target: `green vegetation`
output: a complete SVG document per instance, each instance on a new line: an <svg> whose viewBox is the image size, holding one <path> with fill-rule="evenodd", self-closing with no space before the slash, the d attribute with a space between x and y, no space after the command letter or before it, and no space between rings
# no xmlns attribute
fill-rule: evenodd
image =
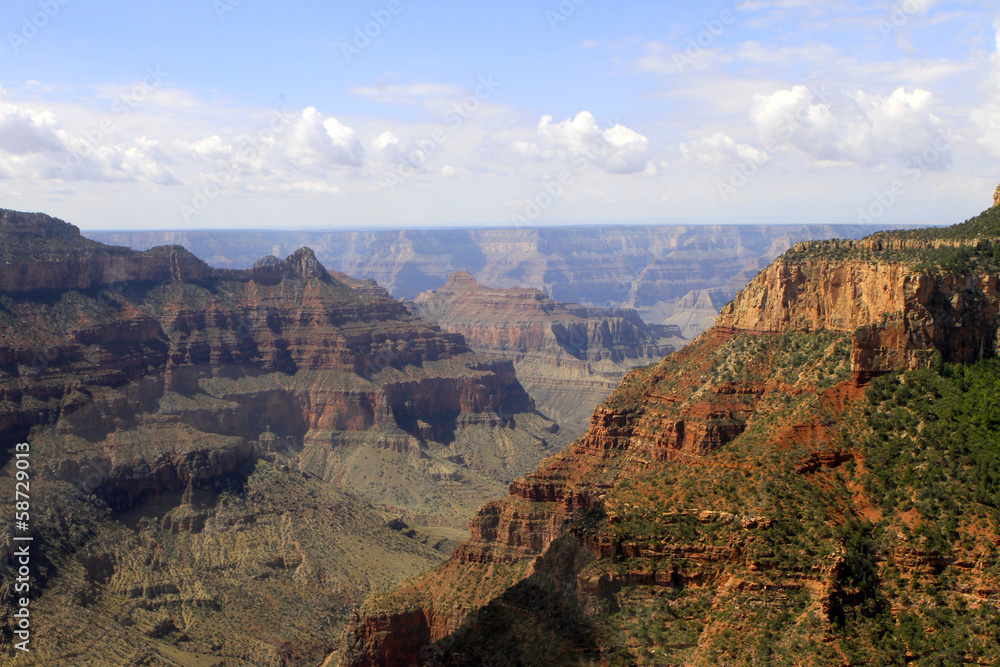
<svg viewBox="0 0 1000 667"><path fill-rule="evenodd" d="M969 365L944 365L939 372L924 370L879 378L872 382L867 392L868 404L864 411L865 420L871 431L863 443L869 474L865 480L866 491L880 502L885 512L904 512L914 508L921 516L934 518L933 522L921 525L917 532L928 541L928 546L943 554L952 554L964 516L968 513L989 515L995 527L1000 523L1000 360L992 359Z"/></svg>
<svg viewBox="0 0 1000 667"><path fill-rule="evenodd" d="M850 379L851 335L828 331L813 333L793 332L759 336L744 334L738 334L732 337L720 351L706 377L708 384L753 382L758 383L782 382L795 383L801 380L812 380L820 390Z"/></svg>
<svg viewBox="0 0 1000 667"><path fill-rule="evenodd" d="M1000 207L993 207L968 220L963 223L941 228L937 227L896 232L899 237L923 240L948 239L1000 238Z"/></svg>
<svg viewBox="0 0 1000 667"><path fill-rule="evenodd" d="M595 625L608 664L762 664L952 665L973 662L996 665L1000 612L994 604L968 594L980 579L1000 576L1000 559L992 536L1000 533L1000 359L877 377L852 412L840 412L822 399L821 391L850 379L850 336L823 332L817 334L735 335L717 348L673 358L633 376L612 403L627 426L652 409L678 418L695 400L711 400L713 406L736 405L746 410L745 431L692 466L687 460L632 471L598 507L575 518L581 534L615 546L615 557L598 560L593 569L623 583L601 599ZM831 467L802 466L819 447L859 455L858 461ZM819 615L815 594L801 584L803 578L831 584L827 616ZM692 583L720 576L755 583L735 592ZM645 403L633 394L682 396L678 404ZM761 393L715 395L717 387L758 386ZM862 491L879 509L863 513ZM984 565L982 575L968 568L977 561ZM704 424L729 422L711 417ZM808 431L790 427L808 423Z"/></svg>
<svg viewBox="0 0 1000 667"><path fill-rule="evenodd" d="M938 227L877 233L859 242L836 240L808 243L792 249L782 255L782 261L791 264L800 264L808 260L829 261L851 261L875 264L906 264L918 272L928 274L963 275L1000 271L1000 209L992 208L965 222L948 227Z"/></svg>

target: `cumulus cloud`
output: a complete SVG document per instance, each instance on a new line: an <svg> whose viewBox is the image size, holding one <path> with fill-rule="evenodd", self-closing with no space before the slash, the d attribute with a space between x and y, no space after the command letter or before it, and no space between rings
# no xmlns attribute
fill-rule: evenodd
<svg viewBox="0 0 1000 667"><path fill-rule="evenodd" d="M360 167L363 161L364 149L358 133L332 116L325 117L315 107L308 107L302 113L300 118L289 128L283 149L287 157L301 166L347 166Z"/></svg>
<svg viewBox="0 0 1000 667"><path fill-rule="evenodd" d="M582 111L576 117L553 123L553 116L547 115L542 117L537 127L538 141L515 141L512 146L516 152L531 159L543 161L556 160L568 160L583 156L591 160L599 167L610 173L623 174L646 172L655 169L649 159L649 141L645 136L619 124L605 130L600 129L593 115L588 111Z"/></svg>
<svg viewBox="0 0 1000 667"><path fill-rule="evenodd" d="M710 137L681 143L680 148L684 158L693 162L702 167L714 170L719 170L740 164L753 163L762 164L769 159L767 152L749 145L740 143L725 133L719 132Z"/></svg>
<svg viewBox="0 0 1000 667"><path fill-rule="evenodd" d="M161 184L173 184L178 181L168 165L169 159L160 149L158 142L142 137L126 142L115 141L113 135L114 125L113 121L96 122L83 136L77 137L66 131L55 114L47 110L37 111L6 101L0 103L0 173L7 178L38 179L87 180L110 182L123 181L146 181Z"/></svg>
<svg viewBox="0 0 1000 667"><path fill-rule="evenodd" d="M932 111L933 94L917 88L911 93L900 87L887 97L858 91L833 98L820 99L806 86L798 85L788 90L780 90L770 95L756 95L751 111L751 119L758 131L762 145L770 150L798 151L817 163L836 163L875 167L890 163L904 163L933 149L939 157L927 166L932 169L948 169L951 164L951 147L941 143L944 131L941 121Z"/></svg>
<svg viewBox="0 0 1000 667"><path fill-rule="evenodd" d="M49 112L35 112L4 101L0 106L0 149L11 155L26 155L34 153L55 153L65 150L65 133L61 129L55 116Z"/></svg>
<svg viewBox="0 0 1000 667"><path fill-rule="evenodd" d="M387 130L376 136L372 141L372 145L375 150L380 151L386 150L389 146L393 146L398 144L400 140L392 131Z"/></svg>
<svg viewBox="0 0 1000 667"><path fill-rule="evenodd" d="M175 140L172 144L179 158L190 162L189 171L195 171L201 176L193 176L192 183L224 172L228 181L247 191L258 191L269 183L279 192L337 192L335 187L320 187L326 178L346 169L355 169L364 166L366 154L360 134L333 116L325 115L312 106L300 112L275 114L255 131L234 133L226 137L213 134L191 141ZM372 141L372 146L377 147L380 140L390 144L389 133Z"/></svg>

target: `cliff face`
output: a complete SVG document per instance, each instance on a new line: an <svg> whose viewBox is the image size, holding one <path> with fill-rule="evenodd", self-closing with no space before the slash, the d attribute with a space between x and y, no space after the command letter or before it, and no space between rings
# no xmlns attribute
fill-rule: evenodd
<svg viewBox="0 0 1000 667"><path fill-rule="evenodd" d="M469 272L455 272L446 285L432 292L425 292L408 304L417 314L449 331L460 333L476 352L513 362L519 378L542 412L553 418L574 437L584 432L593 408L608 396L627 371L659 360L684 343L677 328L646 325L634 310L593 308L553 301L540 290L521 288L490 289L478 284Z"/></svg>
<svg viewBox="0 0 1000 667"><path fill-rule="evenodd" d="M977 476L993 465L1000 424L975 415L1000 375L993 361L997 331L995 246L979 241L931 241L963 252L958 270L927 267L927 251L911 239L888 234L855 247L836 243L800 246L766 269L724 310L715 327L654 367L633 371L593 414L588 434L510 487L507 499L484 506L472 526L472 538L458 548L445 566L369 603L353 621L340 650L340 665L377 665L390 655L404 664L478 664L500 650L507 660L556 664L765 664L775 656L791 656L796 664L892 664L906 656L986 664L1000 663L992 628L1000 627L997 516L985 507L1000 497L1000 487ZM941 366L941 361L972 362L968 367Z"/></svg>
<svg viewBox="0 0 1000 667"><path fill-rule="evenodd" d="M267 257L245 270L214 270L181 248L157 248L141 253L87 241L73 226L47 217L7 212L0 214L4 253L0 269L0 446L3 477L12 483L14 444L30 442L36 543L42 551L37 562L38 655L54 664L72 655L124 664L199 664L210 656L234 665L312 665L324 658L347 615L365 596L443 560L461 538L471 513L562 443L554 423L538 414L507 360L483 358L471 351L461 336L420 321L373 283L333 277L307 248L281 259ZM9 569L14 545L9 530L0 543L0 566ZM11 640L9 625L0 635L5 646Z"/></svg>
<svg viewBox="0 0 1000 667"><path fill-rule="evenodd" d="M588 307L636 309L646 322L681 326L683 336L690 339L711 326L720 309L757 273L796 242L824 238L859 238L879 228L851 225L696 225L692 226L550 228L353 232L106 232L89 234L97 240L140 248L179 243L215 266L248 267L261 255L289 253L300 246L310 246L326 266L360 278L372 278L398 298L414 299L422 292L439 288L453 272L467 270L482 284L495 288L524 287L541 290L557 301L578 303Z"/></svg>
<svg viewBox="0 0 1000 667"><path fill-rule="evenodd" d="M981 241L929 241L900 239L893 242L878 239L798 245L755 278L741 294L740 299L724 308L716 326L733 330L779 332L828 330L855 333L854 372L866 374L924 367L933 362L931 351L938 350L946 361L971 362L996 353L1000 302L997 275L989 272L931 273L915 269L911 264L887 261L883 258L902 251L921 253L945 247L977 249L985 244ZM823 254L845 252L864 256L834 262L823 258Z"/></svg>

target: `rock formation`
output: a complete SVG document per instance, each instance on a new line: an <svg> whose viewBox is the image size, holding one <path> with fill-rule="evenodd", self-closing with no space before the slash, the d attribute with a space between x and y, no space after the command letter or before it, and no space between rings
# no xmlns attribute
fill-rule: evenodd
<svg viewBox="0 0 1000 667"><path fill-rule="evenodd" d="M446 285L432 292L425 292L408 304L417 314L449 331L460 333L475 351L484 355L513 362L519 379L541 411L557 422L574 437L585 432L592 410L610 394L627 371L659 360L685 343L676 327L646 325L634 310L593 308L553 301L543 291L527 288L489 289L477 283L472 275L465 271L452 273Z"/></svg>
<svg viewBox="0 0 1000 667"><path fill-rule="evenodd" d="M282 259L267 257L245 270L213 269L178 245L138 252L89 241L74 226L42 215L1 211L0 218L0 445L3 485L13 495L14 444L31 443L32 532L37 550L32 572L35 654L42 664L62 664L71 657L92 664L314 665L329 652L348 614L366 595L423 570L450 554L476 507L502 494L506 485L563 445L554 423L535 412L509 361L483 358L471 351L462 337L419 320L372 282L334 277L305 247ZM9 529L0 540L0 566L8 583L15 542ZM0 627L1 651L11 648L10 624ZM0 591L7 609L14 591L6 584Z"/></svg>
<svg viewBox="0 0 1000 667"><path fill-rule="evenodd" d="M1000 264L1000 214L991 212L948 230L879 234L860 243L804 244L787 253L758 276L720 316L715 327L655 366L633 371L595 412L586 435L509 488L508 498L483 506L472 526L472 538L457 548L448 564L366 604L353 621L335 658L344 666L395 664L445 665L482 664L498 654L511 664L765 664L784 657L792 664L900 664L915 662L999 664L1000 520L995 511L1000 487L988 471L996 464L1000 422L980 411L994 400L1000 369L996 361Z"/></svg>

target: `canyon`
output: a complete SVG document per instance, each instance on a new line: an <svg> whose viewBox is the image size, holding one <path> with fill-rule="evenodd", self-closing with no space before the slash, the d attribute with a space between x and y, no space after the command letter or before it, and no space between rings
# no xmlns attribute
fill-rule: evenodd
<svg viewBox="0 0 1000 667"><path fill-rule="evenodd" d="M989 472L999 461L1000 423L995 413L1000 337L1000 211L993 209L950 229L878 233L863 240L796 244L759 274L695 341L654 365L629 372L615 392L594 411L588 433L511 486L505 499L484 505L471 525L472 535L444 565L366 603L330 661L344 666L489 664L606 665L1000 664L1000 489Z"/></svg>
<svg viewBox="0 0 1000 667"><path fill-rule="evenodd" d="M87 233L47 215L0 211L0 477L13 486L15 444L31 445L34 654L13 663L224 666L545 664L549 665L1000 664L1000 448L1000 417L994 406L1000 371L1000 211L993 209L951 228L876 232L858 227L579 228L408 232L239 232L205 232ZM15 530L0 538L0 598L11 609ZM0 630L0 651L9 651L13 639L9 616Z"/></svg>
<svg viewBox="0 0 1000 667"><path fill-rule="evenodd" d="M30 443L33 553L31 611L35 620L33 653L15 664L244 665L310 665L324 660L352 611L369 595L444 560L468 533L468 520L480 505L503 494L507 484L568 443L556 423L538 413L507 360L485 358L472 351L462 337L421 321L374 283L328 271L306 247L282 259L267 255L246 269L214 269L178 245L138 252L85 239L74 225L43 215L0 210L0 467L13 488L15 444ZM4 609L11 609L15 534L10 524L0 540ZM12 646L10 618L0 631L4 652Z"/></svg>

